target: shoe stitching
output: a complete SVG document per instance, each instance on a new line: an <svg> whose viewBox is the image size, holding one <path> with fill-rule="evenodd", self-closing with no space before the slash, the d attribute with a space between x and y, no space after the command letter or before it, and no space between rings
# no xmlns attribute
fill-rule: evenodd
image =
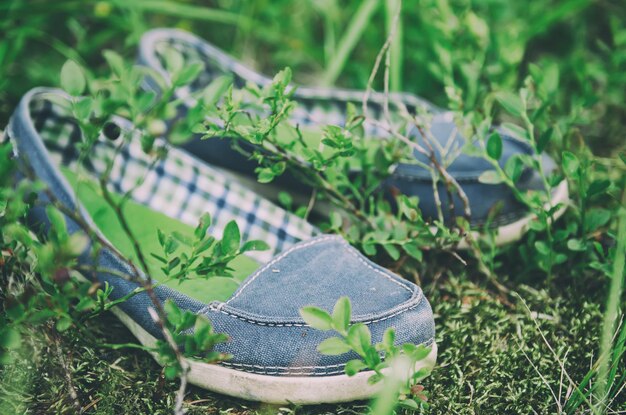
<svg viewBox="0 0 626 415"><path fill-rule="evenodd" d="M396 280L390 275L383 271L379 269L375 268L370 264L362 257L360 255L356 250L349 245L346 241L342 240L342 241L346 246L346 250L358 259L359 261L372 270L380 274L389 280L405 289L411 293L414 291L412 290L400 281Z"/></svg>
<svg viewBox="0 0 626 415"><path fill-rule="evenodd" d="M300 249L307 247L332 239L336 239L339 237L335 235L328 235L330 236L321 237L305 243L293 246L293 247L285 251L281 254L269 262L263 267L254 273L252 277L243 285L235 295L225 303L228 304L235 299L262 273L268 269L277 262L281 260L290 254Z"/></svg>
<svg viewBox="0 0 626 415"><path fill-rule="evenodd" d="M253 320L234 314L222 309L219 305L212 304L198 311L198 315L207 311L205 310L215 311L243 321L249 323L262 326L275 327L311 327L305 323L269 323ZM419 295L416 300L416 303L408 308L399 310L389 315L377 319L362 321L359 322L367 325L387 320L405 312L409 311L418 307L421 303L423 293L420 291Z"/></svg>
<svg viewBox="0 0 626 415"><path fill-rule="evenodd" d="M275 258L260 269L250 278L233 297L225 302L228 304L235 299L262 273L279 261L283 259L294 251L333 239L338 239L346 248L346 250L368 268L381 275L392 282L400 286L406 290L412 293L412 290L404 284L386 273L374 267L365 261L365 259L361 257L355 249L353 248L344 240L335 235L331 235L322 237L303 244L294 246Z"/></svg>
<svg viewBox="0 0 626 415"><path fill-rule="evenodd" d="M317 366L269 366L240 363L226 362L219 362L220 365L236 368L241 368L240 370L245 372L270 375L273 374L280 374L301 375L316 376L334 374L343 374L346 363ZM431 338L426 341L419 344L428 347L432 346L434 342L434 338ZM323 370L323 372L312 372L309 370Z"/></svg>

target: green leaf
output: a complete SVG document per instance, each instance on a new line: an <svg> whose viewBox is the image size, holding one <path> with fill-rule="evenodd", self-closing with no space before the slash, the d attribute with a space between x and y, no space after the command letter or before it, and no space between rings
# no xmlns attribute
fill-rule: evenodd
<svg viewBox="0 0 626 415"><path fill-rule="evenodd" d="M15 361L15 357L12 354L4 352L0 350L0 365L8 365L14 362Z"/></svg>
<svg viewBox="0 0 626 415"><path fill-rule="evenodd" d="M332 330L332 318L330 314L324 310L314 306L306 306L301 308L299 312L301 316L308 325L316 329L325 331Z"/></svg>
<svg viewBox="0 0 626 415"><path fill-rule="evenodd" d="M406 253L413 258L420 262L423 260L423 252L415 245L411 243L406 243L408 244L403 245L403 248Z"/></svg>
<svg viewBox="0 0 626 415"><path fill-rule="evenodd" d="M182 313L180 309L176 303L172 300L167 300L163 306L167 319L173 326L177 326L181 321L182 317Z"/></svg>
<svg viewBox="0 0 626 415"><path fill-rule="evenodd" d="M523 140L529 140L529 136L528 131L524 128L516 124L506 122L502 124L502 127L506 130L507 134L511 135L516 138Z"/></svg>
<svg viewBox="0 0 626 415"><path fill-rule="evenodd" d="M335 229L341 229L343 222L341 216L338 212L334 211L333 210L330 214L330 219L332 228Z"/></svg>
<svg viewBox="0 0 626 415"><path fill-rule="evenodd" d="M193 239L188 235L182 232L177 231L173 231L175 232L172 232L172 238L176 239L177 241L186 246L192 246L193 244Z"/></svg>
<svg viewBox="0 0 626 415"><path fill-rule="evenodd" d="M102 53L109 66L113 72L115 74L119 77L124 71L124 62L122 57L116 52L112 50L106 50Z"/></svg>
<svg viewBox="0 0 626 415"><path fill-rule="evenodd" d="M242 246L241 251L242 253L250 251L264 251L270 249L269 245L265 242L260 240L251 240L253 241L248 241Z"/></svg>
<svg viewBox="0 0 626 415"><path fill-rule="evenodd" d="M542 241L535 241L534 245L537 251L544 256L546 256L550 255L550 248L546 242Z"/></svg>
<svg viewBox="0 0 626 415"><path fill-rule="evenodd" d="M487 184L491 184L493 185L502 183L503 179L502 178L498 173L497 171L493 170L487 170L480 174L478 181L481 183Z"/></svg>
<svg viewBox="0 0 626 415"><path fill-rule="evenodd" d="M365 242L364 244L363 242L362 248L364 253L369 256L373 256L376 255L377 251L377 250L374 243L370 242Z"/></svg>
<svg viewBox="0 0 626 415"><path fill-rule="evenodd" d="M77 311L81 312L86 311L86 310L95 308L95 301L90 297L83 297L75 307Z"/></svg>
<svg viewBox="0 0 626 415"><path fill-rule="evenodd" d="M212 80L210 84L205 88L202 94L203 98L204 104L207 108L212 108L224 95L227 90L232 83L232 76L228 75L219 76Z"/></svg>
<svg viewBox="0 0 626 415"><path fill-rule="evenodd" d="M515 183L518 181L521 176L524 169L524 165L523 161L518 154L514 154L507 160L505 166L504 170L507 176Z"/></svg>
<svg viewBox="0 0 626 415"><path fill-rule="evenodd" d="M394 346L395 340L395 328L391 327L390 327L384 332L382 342L384 346L388 348L392 348Z"/></svg>
<svg viewBox="0 0 626 415"><path fill-rule="evenodd" d="M355 352L362 356L366 355L367 350L371 348L371 334L369 329L364 323L358 323L351 326L345 339Z"/></svg>
<svg viewBox="0 0 626 415"><path fill-rule="evenodd" d="M241 238L239 228L236 221L232 220L225 227L223 236L222 241L222 249L224 254L234 254L238 250L240 246Z"/></svg>
<svg viewBox="0 0 626 415"><path fill-rule="evenodd" d="M544 150L549 142L552 138L554 132L553 128L549 128L540 135L537 141L537 150L540 154Z"/></svg>
<svg viewBox="0 0 626 415"><path fill-rule="evenodd" d="M73 96L78 96L82 94L86 87L86 80L83 71L79 65L72 60L67 60L64 64L61 70L61 87L68 93Z"/></svg>
<svg viewBox="0 0 626 415"><path fill-rule="evenodd" d="M350 346L342 339L338 337L332 337L324 340L318 345L317 349L321 354L326 355L340 355L351 351Z"/></svg>
<svg viewBox="0 0 626 415"><path fill-rule="evenodd" d="M54 234L60 242L67 240L68 235L66 227L65 217L57 208L52 205L48 205L46 208L46 212L51 225L51 229Z"/></svg>
<svg viewBox="0 0 626 415"><path fill-rule="evenodd" d="M400 252L396 246L392 244L384 243L382 245L385 250L393 260L398 260L400 257Z"/></svg>
<svg viewBox="0 0 626 415"><path fill-rule="evenodd" d="M590 197L590 198L600 194L605 193L607 189L611 186L611 182L612 181L604 179L606 180L596 180L591 183L587 191L587 196Z"/></svg>
<svg viewBox="0 0 626 415"><path fill-rule="evenodd" d="M175 327L177 331L181 331L186 330L192 327L195 323L197 319L197 315L189 311L185 311L181 313L181 318L179 322Z"/></svg>
<svg viewBox="0 0 626 415"><path fill-rule="evenodd" d="M528 223L529 228L535 231L540 232L545 230L547 225L543 222L535 218Z"/></svg>
<svg viewBox="0 0 626 415"><path fill-rule="evenodd" d="M178 374L178 368L174 366L166 366L164 370L164 374L167 380L172 380L176 378Z"/></svg>
<svg viewBox="0 0 626 415"><path fill-rule="evenodd" d="M369 385L373 385L381 381L384 377L380 374L377 374L377 373L368 378L368 383Z"/></svg>
<svg viewBox="0 0 626 415"><path fill-rule="evenodd" d="M431 347L429 347L422 345L418 345L411 354L411 357L417 361L420 361L426 358L431 352Z"/></svg>
<svg viewBox="0 0 626 415"><path fill-rule="evenodd" d="M21 336L19 331L14 328L10 327L5 327L7 328L0 333L0 347L7 349L16 349L20 347L21 343Z"/></svg>
<svg viewBox="0 0 626 415"><path fill-rule="evenodd" d="M272 84L277 85L281 85L285 86L289 84L291 81L292 76L292 72L290 68L289 67L285 67L284 69L277 73L274 77L272 81Z"/></svg>
<svg viewBox="0 0 626 415"><path fill-rule="evenodd" d="M263 168L261 169L257 169L258 176L257 177L257 181L260 183L269 183L273 181L276 176L276 175L271 169L267 168Z"/></svg>
<svg viewBox="0 0 626 415"><path fill-rule="evenodd" d="M93 106L93 102L92 98L88 97L83 97L76 101L74 106L74 110L76 117L80 120L88 120L91 114Z"/></svg>
<svg viewBox="0 0 626 415"><path fill-rule="evenodd" d="M501 136L497 133L494 133L489 136L487 143L487 153L489 157L495 160L499 160L501 158L503 149L503 145Z"/></svg>
<svg viewBox="0 0 626 415"><path fill-rule="evenodd" d="M63 332L67 330L71 327L72 323L72 321L69 317L65 316L62 316L56 323L56 328L59 332Z"/></svg>
<svg viewBox="0 0 626 415"><path fill-rule="evenodd" d="M580 164L578 158L572 153L568 151L563 151L562 156L562 164L564 173L569 176L572 177L576 175L579 169Z"/></svg>
<svg viewBox="0 0 626 415"><path fill-rule="evenodd" d="M157 94L153 91L145 91L137 93L137 98L134 107L140 112L147 112L156 102ZM159 136L165 133L165 128L161 128Z"/></svg>
<svg viewBox="0 0 626 415"><path fill-rule="evenodd" d="M419 409L419 406L415 400L408 398L401 400L398 402L399 406L404 408L416 410Z"/></svg>
<svg viewBox="0 0 626 415"><path fill-rule="evenodd" d="M520 117L525 110L523 101L521 100L520 96L508 91L502 91L495 94L497 100L507 112L516 117Z"/></svg>
<svg viewBox="0 0 626 415"><path fill-rule="evenodd" d="M209 213L203 213L201 217L200 218L199 223L194 232L194 234L198 239L203 238L206 234L207 231L211 224L211 217Z"/></svg>
<svg viewBox="0 0 626 415"><path fill-rule="evenodd" d="M569 250L577 252L583 252L586 250L586 246L585 242L579 239L569 239L567 242L567 246Z"/></svg>
<svg viewBox="0 0 626 415"><path fill-rule="evenodd" d="M345 367L345 371L346 375L351 376L353 376L358 373L362 370L367 369L367 365L362 361L358 359L354 359L349 361L348 361Z"/></svg>
<svg viewBox="0 0 626 415"><path fill-rule="evenodd" d="M174 84L177 86L187 85L197 78L200 73L204 70L204 65L199 62L184 67L177 75Z"/></svg>
<svg viewBox="0 0 626 415"><path fill-rule="evenodd" d="M287 192L285 191L280 191L278 194L278 201L280 202L281 206L285 207L287 210L291 210L291 208L293 204L293 199L291 195Z"/></svg>
<svg viewBox="0 0 626 415"><path fill-rule="evenodd" d="M173 253L177 250L180 245L179 241L171 235L169 236L168 236L166 240L163 248L165 253L168 255Z"/></svg>
<svg viewBox="0 0 626 415"><path fill-rule="evenodd" d="M332 325L335 330L340 333L343 334L347 333L348 327L350 322L351 312L351 305L350 301L348 297L344 296L339 299L336 303L333 310L332 319Z"/></svg>
<svg viewBox="0 0 626 415"><path fill-rule="evenodd" d="M166 236L161 229L157 228L157 238L159 243L161 247L164 247L166 239Z"/></svg>
<svg viewBox="0 0 626 415"><path fill-rule="evenodd" d="M212 331L212 327L208 319L200 315L195 321L194 336L194 340L199 350L204 351L209 349L213 340L211 335Z"/></svg>
<svg viewBox="0 0 626 415"><path fill-rule="evenodd" d="M555 255L554 259L554 263L558 265L559 264L561 264L567 261L568 257L567 255L560 253L559 253Z"/></svg>
<svg viewBox="0 0 626 415"><path fill-rule="evenodd" d="M596 208L597 209L592 209L587 212L585 224L585 229L584 229L587 233L596 231L599 228L606 225L610 220L612 215L610 211L606 209Z"/></svg>
<svg viewBox="0 0 626 415"><path fill-rule="evenodd" d="M372 368L376 367L377 365L381 363L381 358L377 350L373 347L369 347L365 350L365 354L364 359L367 365Z"/></svg>
<svg viewBox="0 0 626 415"><path fill-rule="evenodd" d="M184 63L184 58L182 54L176 49L172 47L168 47L163 51L162 56L165 61L165 66L169 73L176 73L180 71L183 67Z"/></svg>

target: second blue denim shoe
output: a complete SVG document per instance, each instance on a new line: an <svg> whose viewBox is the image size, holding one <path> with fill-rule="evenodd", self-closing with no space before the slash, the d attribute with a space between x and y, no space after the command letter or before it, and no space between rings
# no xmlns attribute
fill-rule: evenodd
<svg viewBox="0 0 626 415"><path fill-rule="evenodd" d="M221 235L227 223L235 219L245 239L259 239L269 243L270 252L253 252L236 265L235 279L218 277L168 282L159 270L159 264L149 266L151 277L161 283L153 290L161 302L171 298L181 309L209 318L216 332L228 334L229 341L216 346L216 351L232 354L233 359L217 364L209 364L189 359L191 383L218 392L251 400L281 403L289 402L306 404L347 401L371 397L378 387L367 382L372 372L362 372L352 377L344 375L344 366L357 355L324 356L317 351L316 347L333 333L311 329L299 315L302 306L314 305L330 311L339 297L346 296L352 300L352 323L361 322L370 327L373 342L380 342L386 328L396 328L396 342L432 346L430 355L417 366L432 368L436 355L433 313L420 288L368 260L338 236L321 235L315 227L265 200L183 151L168 147L164 139L155 144L168 151L165 159L158 159L142 150L134 127L120 117L113 120L120 128L122 134L101 134L87 153L78 150L85 142L80 129L68 108L69 97L59 90L40 88L26 93L12 117L5 134L11 140L20 166L47 186L52 195L67 209L77 212L95 233L111 243L114 249L101 248L96 258L87 250L79 259L79 265L98 268L96 279L113 287L112 300L125 296L141 286L119 276L132 274L131 265L124 257L133 249L115 231L121 224L103 206L97 183L113 160L108 180L110 191L117 194L131 193L124 209L139 241L148 251L157 238L157 228L169 230L195 226L205 211L213 217L212 234ZM143 344L150 346L163 334L149 313L152 303L144 291L113 308L115 314ZM45 209L48 195L41 193L42 206L33 208L29 220L33 230L46 233L50 226ZM66 220L69 235L85 231L69 215Z"/></svg>
<svg viewBox="0 0 626 415"><path fill-rule="evenodd" d="M533 217L505 184L489 184L478 181L481 174L493 168L486 160L460 152L467 140L458 132L451 113L442 111L423 99L407 93L391 93L389 99L391 107L404 106L411 113L416 113L417 108L424 108L434 115L428 132L438 159L444 154L459 154L447 169L466 193L471 210L470 222L477 230L487 225L497 230L495 241L498 246L521 238ZM143 35L139 50L139 63L157 71L166 80L171 80L164 61L168 50L174 48L184 57L185 64L201 62L205 68L192 85L179 88L176 92L176 98L181 99L188 108L195 104L194 93L208 85L220 75L232 76L236 85L255 84L261 87L272 83L270 79L250 69L207 42L187 32L174 29L154 29ZM298 86L293 97L299 104L292 114L293 124L306 128L312 126L341 125L345 123L345 113L348 102L360 107L365 91L314 88ZM431 172L416 164L398 164L386 185L386 189L411 196L418 196L420 209L426 219L436 219L438 215L435 199ZM182 145L190 152L212 164L253 176L256 164L232 149L230 140L201 140L197 137ZM372 93L369 98L370 116L378 120L379 124L365 123L366 136L379 138L389 136L388 132L382 129L384 94ZM530 156L533 152L527 144L500 131L503 141L502 156L499 161L503 169L509 158L515 155ZM544 189L539 173L526 167L516 185L520 192ZM552 192L551 207L569 200L567 182L563 180ZM438 186L444 218L450 222L448 197L444 184L440 182ZM557 166L548 156L542 158L543 170L549 175ZM463 203L457 195L453 196L455 216L463 216ZM423 138L416 128L407 134L423 144ZM414 155L417 161L430 164L426 156L416 151ZM149 88L158 90L157 84L149 82ZM564 207L554 215L558 217L565 211ZM467 247L466 242L462 241L459 248Z"/></svg>

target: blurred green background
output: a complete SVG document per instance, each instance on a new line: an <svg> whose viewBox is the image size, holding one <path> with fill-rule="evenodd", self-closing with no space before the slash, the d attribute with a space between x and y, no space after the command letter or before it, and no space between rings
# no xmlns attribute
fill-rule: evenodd
<svg viewBox="0 0 626 415"><path fill-rule="evenodd" d="M245 1L227 0L205 1L131 0L90 1L80 0L1 0L0 12L0 125L4 124L20 96L32 86L57 84L60 66L69 57L96 71L104 66L102 49L114 49L133 59L140 35L149 28L163 26L184 28L203 37L269 76L286 66L293 68L297 82L312 85L338 85L354 88L364 88L377 53L385 40L400 0L263 0ZM554 115L571 119L595 151L604 154L624 142L626 118L626 6L623 0L407 0L402 3L400 25L393 45L392 88L418 94L444 107L457 106L459 98L465 111L479 110L491 91L518 89L530 71L543 71L558 80L558 87L552 94Z"/></svg>

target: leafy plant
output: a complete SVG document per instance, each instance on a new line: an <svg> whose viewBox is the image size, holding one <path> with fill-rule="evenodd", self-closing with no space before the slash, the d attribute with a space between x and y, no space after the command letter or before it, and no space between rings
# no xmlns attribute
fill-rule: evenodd
<svg viewBox="0 0 626 415"><path fill-rule="evenodd" d="M241 245L241 235L237 224L234 220L225 225L223 237L221 241L210 235L207 231L211 224L210 214L205 213L201 218L199 223L194 232L194 241L176 232L167 236L158 229L158 237L159 243L163 249L163 257L152 252L151 255L164 265L162 269L167 278L181 281L198 276L206 278L213 276L232 276L229 263L239 256L249 251L270 249L266 242L258 240L250 240ZM181 244L191 249L191 253L178 252Z"/></svg>
<svg viewBox="0 0 626 415"><path fill-rule="evenodd" d="M431 352L431 347L409 343L395 345L395 330L392 326L386 330L380 342L373 344L371 333L367 325L360 323L350 324L351 318L351 304L348 297L341 297L335 305L332 314L318 307L312 306L303 307L300 311L301 316L308 325L318 330L336 332L339 336L327 338L318 345L317 350L324 355L341 355L351 352L355 353L359 358L348 361L344 369L347 376L353 376L364 370L371 370L373 374L367 381L372 384L386 380L391 393L400 397L399 405L406 408L415 409L426 405L422 387L418 383L431 373L429 369L423 367L418 370L414 370L417 363L427 358Z"/></svg>

